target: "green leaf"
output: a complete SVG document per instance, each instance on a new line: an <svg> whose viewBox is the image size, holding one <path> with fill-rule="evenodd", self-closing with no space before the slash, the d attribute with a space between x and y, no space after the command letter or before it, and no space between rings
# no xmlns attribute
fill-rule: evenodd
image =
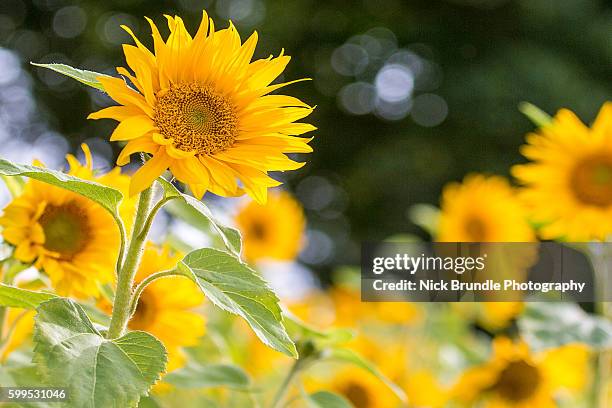
<svg viewBox="0 0 612 408"><path fill-rule="evenodd" d="M84 84L102 91L104 91L103 85L99 82L97 78L101 76L107 76L107 75L91 71L83 70L79 69L63 64L44 64L30 62L35 66L49 69L61 74L72 78Z"/></svg>
<svg viewBox="0 0 612 408"><path fill-rule="evenodd" d="M34 361L47 381L54 385L68 388L71 406L83 408L136 407L141 396L144 396L164 371L167 358L163 344L148 333L135 331L113 340L105 339L96 329L85 313L81 306L69 299L57 298L43 303L38 307L38 313L35 319L34 347Z"/></svg>
<svg viewBox="0 0 612 408"><path fill-rule="evenodd" d="M353 330L345 328L334 328L326 330L319 330L302 321L289 311L284 311L285 325L292 338L299 339L313 340L321 347L332 345L337 345L349 342L351 340L355 337L355 333Z"/></svg>
<svg viewBox="0 0 612 408"><path fill-rule="evenodd" d="M119 190L88 180L81 179L58 171L30 165L25 165L13 163L4 159L0 159L0 174L7 176L24 176L74 192L84 196L96 202L113 215L115 219L119 219L118 207L123 198L123 194Z"/></svg>
<svg viewBox="0 0 612 408"><path fill-rule="evenodd" d="M138 407L139 408L162 408L160 404L152 397L148 396L146 397L142 397L139 402Z"/></svg>
<svg viewBox="0 0 612 408"><path fill-rule="evenodd" d="M205 388L225 386L235 389L247 390L250 385L250 379L248 375L242 368L233 365L219 364L202 365L190 364L185 367L170 373L164 378L164 380L180 388Z"/></svg>
<svg viewBox="0 0 612 408"><path fill-rule="evenodd" d="M0 385L4 387L20 387L24 388L31 387L45 387L49 385L41 379L36 366L29 362L20 364L4 363L0 365ZM4 403L0 405L4 408L40 408L65 407L66 404L62 402L35 402L29 403L22 402L18 403ZM14 355L11 352L11 357Z"/></svg>
<svg viewBox="0 0 612 408"><path fill-rule="evenodd" d="M405 402L407 401L407 397L404 391L399 386L394 383L383 374L371 363L352 350L346 349L332 349L327 356L329 358L335 360L352 364L357 366L367 371L376 377L397 395L398 398Z"/></svg>
<svg viewBox="0 0 612 408"><path fill-rule="evenodd" d="M347 399L340 395L331 392L325 391L320 391L315 393L308 395L308 401L313 408L349 408L354 407Z"/></svg>
<svg viewBox="0 0 612 408"><path fill-rule="evenodd" d="M0 306L4 306L29 309L34 309L44 302L57 296L53 294L33 291L3 284L0 284Z"/></svg>
<svg viewBox="0 0 612 408"><path fill-rule="evenodd" d="M283 325L283 318L279 304L279 300L263 279L254 271L235 257L225 252L209 248L192 251L177 265L177 272L185 275L196 282L208 299L223 310L239 315L245 319L263 343L278 351L297 358L297 352L294 344L289 337Z"/></svg>
<svg viewBox="0 0 612 408"><path fill-rule="evenodd" d="M241 236L239 230L225 226L217 221L210 210L202 201L198 200L191 196L182 193L171 183L161 177L158 179L164 190L164 198L173 198L174 200L166 206L166 210L171 214L178 218L182 219L197 228L204 230L211 230L219 235L227 249L234 254L239 256L241 251Z"/></svg>
<svg viewBox="0 0 612 408"><path fill-rule="evenodd" d="M557 347L570 343L577 342L584 343L596 349L602 349L612 347L612 323L606 319L588 314L575 304L567 303L532 302L526 304L526 308L518 322L518 326L526 341L535 349L543 349Z"/></svg>

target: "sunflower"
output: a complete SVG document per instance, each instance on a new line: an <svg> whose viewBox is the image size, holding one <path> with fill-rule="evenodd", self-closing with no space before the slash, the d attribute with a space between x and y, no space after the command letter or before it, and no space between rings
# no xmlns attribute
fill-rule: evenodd
<svg viewBox="0 0 612 408"><path fill-rule="evenodd" d="M455 313L457 318L476 324L491 333L498 333L511 328L512 323L519 317L524 310L525 306L524 302L516 301L500 302L502 301L487 301L483 302L458 302L450 304L451 310Z"/></svg>
<svg viewBox="0 0 612 408"><path fill-rule="evenodd" d="M448 401L449 395L449 391L440 384L438 380L430 371L421 369L410 374L404 383L404 388L411 405L417 407L440 408L445 407Z"/></svg>
<svg viewBox="0 0 612 408"><path fill-rule="evenodd" d="M444 242L527 242L535 240L534 234L528 222L525 210L519 201L516 193L503 177L474 174L466 177L462 184L452 183L444 188L441 201L441 212L437 240Z"/></svg>
<svg viewBox="0 0 612 408"><path fill-rule="evenodd" d="M252 200L242 207L236 216L236 222L243 236L245 258L250 262L267 258L279 260L291 260L296 258L304 242L304 234L306 222L302 208L298 201L285 191L274 191L270 196L268 201L264 206Z"/></svg>
<svg viewBox="0 0 612 408"><path fill-rule="evenodd" d="M303 165L288 158L285 153L305 153L313 151L307 144L311 139L295 137L315 129L311 124L295 122L311 114L312 108L298 99L282 95L269 95L274 91L296 81L270 85L283 71L291 58L282 53L277 57L251 61L258 39L255 32L243 44L234 26L217 31L205 12L198 30L193 38L187 31L181 18L167 16L170 35L165 42L154 23L149 19L154 42L154 52L144 46L127 27L123 27L134 39L136 46L124 45L125 59L132 72L118 67L118 73L129 80L134 89L121 78L98 77L104 89L119 105L103 109L90 115L91 119L110 118L120 122L111 136L111 141L128 141L117 160L118 165L126 165L132 153L144 152L153 156L133 176L130 192L135 194L145 189L168 168L177 179L187 184L195 195L201 197L207 190L222 196L237 196L245 192L262 204L266 202L267 188L281 184L267 175L269 171L295 170Z"/></svg>
<svg viewBox="0 0 612 408"><path fill-rule="evenodd" d="M6 318L4 326L4 332L0 333L0 337L3 341L0 345L0 364L8 358L9 354L18 348L24 343L30 339L33 331L35 311L15 308L7 308L6 314Z"/></svg>
<svg viewBox="0 0 612 408"><path fill-rule="evenodd" d="M99 284L111 283L114 279L115 261L118 253L120 237L118 229L110 214L96 203L76 193L30 179L24 187L22 194L11 201L0 218L0 224L3 228L2 235L7 242L15 246L14 257L25 263L32 263L49 276L52 285L59 295L81 298L99 295ZM129 183L129 177L119 174L119 168L99 177L93 173L91 155L87 145L82 145L86 160L85 166L81 165L72 154L67 156L70 167L69 174L119 188ZM127 218L133 206L127 201L121 211Z"/></svg>
<svg viewBox="0 0 612 408"><path fill-rule="evenodd" d="M513 166L512 173L524 187L521 194L530 209L534 221L543 224L539 232L544 239L564 239L570 241L604 240L612 231L612 102L607 102L602 107L590 130L571 111L564 109L560 110L549 124L542 127L537 134L533 133L527 136L527 144L522 147L521 152L531 163Z"/></svg>
<svg viewBox="0 0 612 408"><path fill-rule="evenodd" d="M191 310L203 304L204 296L194 283L183 277L166 277L154 281L148 285L141 295L134 314L127 326L132 330L139 330L149 332L160 340L165 346L168 352L168 361L167 372L184 366L186 359L180 348L196 345L199 338L204 334L205 324L204 317ZM141 264L135 278L136 284L153 273L174 268L183 256L179 254L171 254L167 247L158 248L152 244L148 244L144 252Z"/></svg>
<svg viewBox="0 0 612 408"><path fill-rule="evenodd" d="M414 325L422 322L423 312L421 307L414 303L404 302L361 302L360 290L348 287L348 285L339 285L333 287L329 290L335 313L335 324L338 326L352 327L358 324L379 324L383 323L401 325Z"/></svg>
<svg viewBox="0 0 612 408"><path fill-rule="evenodd" d="M511 322L515 320L524 310L524 302L484 302L478 303L479 309L479 314L477 318L478 322L486 329L492 332L495 332L503 329L509 326Z"/></svg>
<svg viewBox="0 0 612 408"><path fill-rule="evenodd" d="M310 392L315 392L322 389L333 392L342 396L348 400L355 408L396 408L401 402L386 385L370 373L364 370L345 367L335 371L331 376L319 377L310 377L305 380L305 388Z"/></svg>
<svg viewBox="0 0 612 408"><path fill-rule="evenodd" d="M534 354L524 342L514 342L504 337L499 337L493 341L493 354L490 360L482 365L470 368L461 377L453 389L453 394L458 401L473 404L477 401L483 402L486 408L500 408L557 407L555 399L561 391L577 392L585 388L587 379L589 352L586 346L581 344L571 344Z"/></svg>

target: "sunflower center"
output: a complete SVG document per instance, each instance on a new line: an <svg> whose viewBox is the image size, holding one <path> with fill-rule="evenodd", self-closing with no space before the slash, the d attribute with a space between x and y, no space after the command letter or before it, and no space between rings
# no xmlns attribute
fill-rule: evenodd
<svg viewBox="0 0 612 408"><path fill-rule="evenodd" d="M604 154L599 154L589 157L576 165L573 170L570 179L570 186L576 198L585 204L600 207L606 207L612 204L612 156Z"/></svg>
<svg viewBox="0 0 612 408"><path fill-rule="evenodd" d="M370 407L373 402L370 397L368 392L361 384L351 383L346 385L342 391L342 394L357 408L366 408Z"/></svg>
<svg viewBox="0 0 612 408"><path fill-rule="evenodd" d="M493 385L493 389L503 398L508 401L519 402L526 400L532 396L538 388L541 378L540 373L537 368L522 360L518 360L509 363L500 373L496 383Z"/></svg>
<svg viewBox="0 0 612 408"><path fill-rule="evenodd" d="M150 327L153 322L155 318L156 313L156 309L154 300L145 292L143 292L140 297L134 314L130 320L128 325L130 329L135 330L146 330Z"/></svg>
<svg viewBox="0 0 612 408"><path fill-rule="evenodd" d="M486 241L487 228L485 222L481 218L476 216L474 216L467 218L464 224L465 233L471 241L478 242Z"/></svg>
<svg viewBox="0 0 612 408"><path fill-rule="evenodd" d="M85 209L83 209L76 201L71 201L58 206L52 205L47 205L39 220L45 236L45 241L44 246L47 250L59 253L62 259L71 259L82 250L87 244L91 235L91 231Z"/></svg>
<svg viewBox="0 0 612 408"><path fill-rule="evenodd" d="M199 154L212 154L229 148L234 142L238 131L237 116L234 108L229 99L217 93L210 87L193 83L189 84L172 85L158 94L157 103L154 110L154 121L160 132L164 137L173 139L173 146L178 149L187 152L195 151Z"/></svg>
<svg viewBox="0 0 612 408"><path fill-rule="evenodd" d="M266 236L267 236L267 232L266 228L264 224L256 221L257 222L253 222L250 228L250 235L256 240L261 241L265 240Z"/></svg>

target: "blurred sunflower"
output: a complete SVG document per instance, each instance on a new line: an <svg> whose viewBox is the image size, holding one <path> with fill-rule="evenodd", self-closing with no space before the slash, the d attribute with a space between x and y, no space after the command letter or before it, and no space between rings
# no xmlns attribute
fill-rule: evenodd
<svg viewBox="0 0 612 408"><path fill-rule="evenodd" d="M497 331L506 327L524 311L524 302L483 302L478 304L479 308L479 314L477 318L478 322L486 329L492 332Z"/></svg>
<svg viewBox="0 0 612 408"><path fill-rule="evenodd" d="M549 124L542 127L538 133L529 134L526 139L527 144L522 147L521 152L531 163L513 166L512 173L524 187L521 194L531 211L533 220L543 224L539 232L544 239L555 239L562 238L569 241L586 241L594 239L603 240L612 232L612 102L607 102L602 107L591 129L584 125L576 115L565 109L560 110Z"/></svg>
<svg viewBox="0 0 612 408"><path fill-rule="evenodd" d="M238 334L245 342L242 349L243 353L237 353L240 364L248 373L257 378L276 373L283 372L288 369L288 365L291 361L286 359L284 355L262 343L254 333L241 322L236 322L240 325Z"/></svg>
<svg viewBox="0 0 612 408"><path fill-rule="evenodd" d="M117 68L118 73L128 79L137 89L131 88L122 78L98 77L106 92L120 105L107 108L90 115L91 119L108 118L120 121L110 140L128 142L116 162L120 165L128 164L130 154L145 151L153 156L133 176L130 191L133 195L145 189L168 168L177 179L187 184L195 195L200 197L207 191L224 196L237 196L245 192L262 204L266 202L267 188L282 184L267 176L268 171L294 170L304 165L288 158L285 153L307 153L313 151L307 144L311 139L294 137L316 129L311 125L295 122L311 114L313 108L293 97L268 94L295 81L270 85L283 71L291 58L282 54L251 62L258 38L256 32L243 44L233 24L226 29L215 31L213 22L204 11L198 31L193 38L187 31L181 18L167 16L170 34L165 42L154 23L149 19L154 41L154 53L146 48L127 27L123 27L133 38L137 46L123 45L127 63L133 74L124 68Z"/></svg>
<svg viewBox="0 0 612 408"><path fill-rule="evenodd" d="M111 216L98 204L78 194L34 180L29 180L24 187L22 194L11 201L0 217L0 224L3 228L2 235L7 242L15 246L14 257L25 263L32 263L49 276L52 285L59 295L82 298L99 295L99 285L112 282L114 278L115 264L120 239L119 232ZM91 180L121 189L129 184L129 177L121 175L118 168L104 175L98 176L92 171L92 158L87 145L82 145L86 160L85 166L81 165L73 155L66 156L70 166L68 173L82 178ZM133 208L128 199L120 212L127 218Z"/></svg>
<svg viewBox="0 0 612 408"><path fill-rule="evenodd" d="M468 369L461 377L453 389L453 394L457 400L467 403L474 404L478 401L484 402L484 407L493 408L501 408L556 407L555 397L562 390L573 392L582 390L587 385L589 352L585 345L571 344L539 353L533 354L525 342L514 342L506 337L495 338L493 345L493 355L489 361L481 365Z"/></svg>
<svg viewBox="0 0 612 408"><path fill-rule="evenodd" d="M441 210L437 240L444 242L529 242L535 239L534 233L528 222L525 210L519 201L516 193L504 178L496 176L488 176L476 174L466 176L462 184L452 183L444 188L441 201Z"/></svg>
<svg viewBox="0 0 612 408"><path fill-rule="evenodd" d="M489 301L485 302L462 302L450 303L450 307L456 314L456 318L476 324L491 333L497 333L502 331L509 327L521 314L524 310L525 306L524 302L506 302Z"/></svg>
<svg viewBox="0 0 612 408"><path fill-rule="evenodd" d="M335 313L335 325L340 326L352 327L359 323L390 324L417 324L421 322L423 315L423 311L421 307L413 303L405 302L362 302L359 289L354 289L347 286L334 286L329 291L332 300Z"/></svg>
<svg viewBox="0 0 612 408"><path fill-rule="evenodd" d="M186 359L180 348L196 345L199 337L203 336L205 329L205 318L201 315L191 310L201 305L204 301L204 296L194 283L183 277L166 277L154 281L148 285L141 295L134 314L127 326L132 330L139 330L149 332L160 340L166 347L168 354L167 372L184 366ZM149 243L144 252L141 264L135 278L136 284L153 273L174 268L183 256L179 254L171 254L169 248L165 247L159 248Z"/></svg>
<svg viewBox="0 0 612 408"><path fill-rule="evenodd" d="M264 205L251 201L242 207L236 216L236 223L242 234L244 247L244 256L250 263L267 258L279 260L292 260L296 258L304 242L304 234L306 222L302 208L298 201L285 191L275 191L270 194L268 202Z"/></svg>
<svg viewBox="0 0 612 408"><path fill-rule="evenodd" d="M4 343L0 343L0 363L4 362L11 352L18 348L30 338L32 334L34 325L34 317L36 313L34 310L29 310L13 308L7 308L6 319L4 325L4 332L0 334L0 339L4 339Z"/></svg>
<svg viewBox="0 0 612 408"><path fill-rule="evenodd" d="M439 408L445 407L449 398L449 391L442 386L430 371L422 370L411 373L405 381L404 386L408 399L412 406L418 407Z"/></svg>
<svg viewBox="0 0 612 408"><path fill-rule="evenodd" d="M307 378L304 385L309 392L314 392L324 389L338 394L344 397L356 408L393 408L397 407L400 401L387 386L374 376L364 370L351 368L343 368L333 373L332 377L321 378Z"/></svg>

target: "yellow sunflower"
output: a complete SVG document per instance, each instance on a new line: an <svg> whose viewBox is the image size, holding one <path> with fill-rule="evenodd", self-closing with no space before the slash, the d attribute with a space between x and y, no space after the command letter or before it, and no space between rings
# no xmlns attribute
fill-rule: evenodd
<svg viewBox="0 0 612 408"><path fill-rule="evenodd" d="M456 313L456 317L469 322L475 323L492 333L496 333L508 329L511 324L517 319L524 310L525 306L524 302L517 301L513 302L508 302L486 301L484 302L458 302L450 304L451 309Z"/></svg>
<svg viewBox="0 0 612 408"><path fill-rule="evenodd" d="M534 354L524 342L512 342L509 338L501 337L493 341L493 355L489 361L481 365L468 369L461 377L453 389L454 398L466 404L474 404L478 401L483 403L485 408L502 408L557 407L555 400L563 391L573 393L584 389L588 381L589 349L583 344L570 344L557 348Z"/></svg>
<svg viewBox="0 0 612 408"><path fill-rule="evenodd" d="M310 377L305 380L305 388L310 392L314 392L322 390L330 391L340 395L347 399L355 408L395 408L400 404L400 400L395 395L388 387L377 378L364 370L346 367L334 372L331 376L319 377Z"/></svg>
<svg viewBox="0 0 612 408"><path fill-rule="evenodd" d="M404 388L411 406L417 407L440 408L447 406L449 396L449 391L440 384L438 380L430 371L421 369L410 374L404 383Z"/></svg>
<svg viewBox="0 0 612 408"><path fill-rule="evenodd" d="M154 52L144 46L127 27L123 27L134 39L136 46L123 45L126 61L132 73L124 68L117 68L118 73L128 79L135 88L130 87L122 78L99 77L104 89L119 104L89 115L91 119L110 118L120 121L110 140L128 142L118 158L118 165L127 164L132 153L145 152L153 156L133 176L130 190L133 195L145 189L168 168L177 179L187 184L195 195L200 197L207 191L224 196L237 196L245 192L261 203L266 202L267 188L281 184L267 175L269 171L295 170L303 165L288 158L285 153L305 153L313 151L307 144L311 139L295 137L315 129L311 124L295 122L311 114L312 108L296 98L270 93L295 81L270 85L283 71L291 58L282 53L277 57L251 61L258 38L255 32L243 44L234 26L217 31L205 12L194 38L188 33L181 18L167 16L170 36L164 41L155 24L149 19L154 42Z"/></svg>
<svg viewBox="0 0 612 408"><path fill-rule="evenodd" d="M149 332L163 342L168 352L168 360L167 371L171 371L184 365L186 360L181 347L195 346L205 330L205 321L203 316L192 310L204 303L204 296L194 283L183 277L167 277L153 281L148 285L141 295L135 312L127 326L132 330L139 330ZM153 273L174 268L182 256L178 254L171 254L167 247L159 248L149 243L144 252L142 261L135 278L136 284Z"/></svg>
<svg viewBox="0 0 612 408"><path fill-rule="evenodd" d="M0 333L0 337L3 341L0 345L0 363L4 362L11 352L12 352L18 348L29 339L30 339L33 331L35 311L15 308L7 308L4 326L4 332Z"/></svg>
<svg viewBox="0 0 612 408"><path fill-rule="evenodd" d="M569 241L603 240L612 233L612 102L607 102L601 109L590 130L571 111L563 109L558 112L550 124L543 126L538 133L529 134L520 152L532 163L514 166L511 173L525 186L521 194L530 209L534 221L544 224L539 231L544 239L555 239L562 238Z"/></svg>
<svg viewBox="0 0 612 408"><path fill-rule="evenodd" d="M264 206L252 200L242 207L236 216L236 222L243 236L245 258L251 263L261 259L291 260L296 258L304 242L304 234L306 223L302 207L297 200L285 191L276 191L271 193L268 201Z"/></svg>
<svg viewBox="0 0 612 408"><path fill-rule="evenodd" d="M484 302L478 303L479 309L479 314L477 318L478 322L486 329L494 332L504 329L524 311L524 302Z"/></svg>
<svg viewBox="0 0 612 408"><path fill-rule="evenodd" d="M402 325L411 325L421 323L423 316L423 311L421 307L414 303L404 302L362 302L359 290L351 288L347 286L335 286L329 290L335 313L335 324L339 326L352 327L359 324L379 324L384 323Z"/></svg>
<svg viewBox="0 0 612 408"><path fill-rule="evenodd" d="M114 278L115 265L119 247L120 238L118 229L109 213L96 203L78 194L34 180L28 180L21 195L11 201L0 217L0 224L3 228L2 235L7 242L15 246L14 257L25 263L34 263L36 267L46 273L57 293L63 296L71 296L82 298L99 295L99 285L112 282ZM98 176L93 173L91 155L87 146L82 145L86 158L86 165L82 166L73 155L66 156L70 165L69 174L119 188L128 184L129 177L121 175L118 168L102 176ZM127 218L133 206L128 201L121 211Z"/></svg>
<svg viewBox="0 0 612 408"><path fill-rule="evenodd" d="M515 192L503 177L474 174L466 177L462 184L452 183L446 186L442 194L441 205L441 212L437 240L444 242L527 242L535 240L534 232L527 221L527 215Z"/></svg>

